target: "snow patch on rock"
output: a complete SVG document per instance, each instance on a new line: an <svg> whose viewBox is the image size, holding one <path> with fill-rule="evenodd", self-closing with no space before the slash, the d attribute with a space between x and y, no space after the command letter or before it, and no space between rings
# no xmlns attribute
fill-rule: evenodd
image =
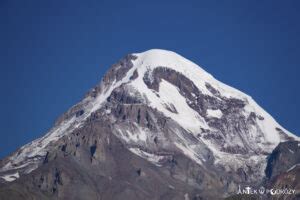
<svg viewBox="0 0 300 200"><path fill-rule="evenodd" d="M156 165L157 166L161 166L160 161L164 159L166 157L164 156L158 155L150 153L149 153L138 148L129 148L130 151L135 154L143 158Z"/></svg>
<svg viewBox="0 0 300 200"><path fill-rule="evenodd" d="M19 178L20 177L18 172L17 172L13 174L6 174L8 175L1 176L1 178L8 182L11 182Z"/></svg>
<svg viewBox="0 0 300 200"><path fill-rule="evenodd" d="M221 118L223 114L221 110L217 109L218 110L207 109L207 113L208 117L210 117Z"/></svg>
<svg viewBox="0 0 300 200"><path fill-rule="evenodd" d="M300 163L293 165L292 167L287 170L287 172L289 172L296 168L296 167L300 166Z"/></svg>

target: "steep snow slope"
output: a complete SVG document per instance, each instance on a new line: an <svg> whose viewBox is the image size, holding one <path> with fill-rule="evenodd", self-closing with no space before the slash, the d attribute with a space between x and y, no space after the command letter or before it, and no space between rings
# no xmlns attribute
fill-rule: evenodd
<svg viewBox="0 0 300 200"><path fill-rule="evenodd" d="M223 96L228 97L232 97L243 100L248 102L246 112L254 112L267 119L261 123L260 122L260 127L265 135L266 141L276 144L278 144L280 140L279 135L275 128L279 128L292 137L297 138L292 134L290 133L282 127L265 111L249 96L236 89L229 86L217 80L211 75L205 71L199 66L179 55L173 52L163 50L153 49L155 50L150 50L143 53L135 54L138 58L138 59L134 61L134 67L138 69L138 73L143 75L148 70L152 70L157 67L167 67L172 69L183 74L191 80L198 88L202 93L213 96L213 95L204 84L209 83L217 89ZM158 99L147 89L145 84L143 83L142 76L139 76L139 78L131 83L135 87L141 92L145 94L154 106L158 106L157 101L162 101ZM173 99L172 92L169 92L168 96L165 98L171 101ZM168 89L164 86L164 92L170 90L175 90L170 85ZM184 101L182 104L186 104ZM179 122L181 120L176 120Z"/></svg>
<svg viewBox="0 0 300 200"><path fill-rule="evenodd" d="M131 86L141 93L141 96L145 97L150 106L160 111L166 116L170 117L188 131L195 135L199 134L204 129L214 131L214 128L209 126L206 120L188 105L188 99L180 94L177 87L164 80L160 82L158 92L148 88L143 79L144 76L147 72L152 80L151 75L155 68L164 67L171 69L182 74L192 81L201 92L205 95L216 97L205 85L208 83L213 86L223 97L239 99L246 103L243 112L244 117L249 117L253 112L262 120L257 120L257 126L250 127L247 133L241 136L242 140L235 135L226 139L226 144L222 147L233 146L244 146L244 140L248 140L248 146L258 146L266 152L264 154L271 151L280 141L284 141L287 139L282 136L282 132L290 137L298 140L298 138L283 128L249 96L235 89L220 82L197 65L177 54L169 51L155 49L142 53L133 54L138 58L132 62L134 63L134 69L139 74L138 78L129 83ZM213 151L217 162L223 163L225 165L237 165L236 168L243 164L250 162L255 163L260 163L267 157L264 155L256 155L256 153L246 156L237 154L235 155L222 151L220 145L213 143L210 139L198 138L203 142ZM176 144L182 151L192 159L199 161L194 157L199 153L191 148ZM207 113L209 117L215 117L220 118L223 114L220 109L212 110L207 109ZM175 113L171 111L166 105L170 105L176 109ZM252 150L255 151L261 151L257 148ZM263 174L263 165L260 170Z"/></svg>

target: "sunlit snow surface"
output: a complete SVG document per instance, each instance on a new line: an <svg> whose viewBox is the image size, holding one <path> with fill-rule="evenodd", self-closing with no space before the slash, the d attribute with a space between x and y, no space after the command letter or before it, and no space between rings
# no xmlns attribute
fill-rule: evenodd
<svg viewBox="0 0 300 200"><path fill-rule="evenodd" d="M222 115L222 111L218 109L216 110L208 109L207 111L208 117L210 117L221 118L223 114Z"/></svg>
<svg viewBox="0 0 300 200"><path fill-rule="evenodd" d="M102 87L101 93L95 98L87 97L80 102L84 105L84 114L78 117L72 117L62 122L50 130L45 136L34 141L24 146L16 153L10 157L6 163L0 170L1 173L11 170L16 170L27 169L22 173L28 173L37 168L39 164L47 152L47 146L52 142L56 141L63 136L70 133L82 125L89 116L100 108L114 89L126 83L140 93L148 101L149 105L175 121L183 128L192 134L198 134L201 128L210 129L205 120L194 110L188 106L185 98L179 93L178 88L168 82L163 80L159 86L159 97L150 89L146 85L143 80L143 76L147 71L152 70L157 67L167 67L181 73L191 80L203 94L209 95L213 96L204 83L208 83L218 90L225 97L233 97L248 102L245 109L245 115L249 115L253 111L265 119L257 123L264 136L265 142L270 144L265 151L271 151L280 141L279 133L275 128L279 128L292 137L299 139L282 127L249 96L237 90L218 81L211 75L197 65L181 56L173 52L164 50L154 49L141 53L136 53L137 59L133 61L133 66L122 80L113 83L106 88ZM175 144L182 152L199 164L206 161L197 154L197 147L193 147L186 143L186 141L183 137L180 143ZM144 129L139 129L140 134L134 134L130 131L126 133L119 131L124 141L147 141L147 133ZM206 143L220 163L235 159L235 157L220 151L220 150L208 141L204 140L200 142ZM155 155L151 155L138 149L130 149L130 151L155 163L160 158ZM219 110L208 110L208 116L213 117L220 118L223 113ZM169 112L165 105L173 105L176 109L178 113ZM138 73L138 77L132 81L130 79L136 69ZM4 179L8 181L12 180L8 174ZM249 134L257 134L255 129ZM16 178L20 177L18 172L18 176L13 176ZM181 133L177 133L179 138ZM258 160L256 157L252 160Z"/></svg>
<svg viewBox="0 0 300 200"><path fill-rule="evenodd" d="M165 156L157 155L150 153L144 151L138 148L129 148L130 151L135 154L146 159L157 166L161 166L159 162L165 158Z"/></svg>
<svg viewBox="0 0 300 200"><path fill-rule="evenodd" d="M8 174L1 177L0 178L1 178L8 182L11 182L17 179L18 177L19 179L19 173L17 172L13 174Z"/></svg>
<svg viewBox="0 0 300 200"><path fill-rule="evenodd" d="M155 108L164 113L164 115L170 117L184 128L189 131L195 134L199 131L200 127L210 129L202 117L187 105L185 97L181 96L176 87L163 79L159 86L159 98L152 90L148 89L143 80L143 76L147 71L152 70L157 67L167 67L181 73L192 81L202 93L213 96L204 84L208 83L218 90L224 96L229 98L231 97L243 100L243 101L248 103L245 109L245 115L249 116L251 112L264 117L264 120L258 122L259 127L263 134L265 139L264 143L269 143L268 149L264 149L267 151L271 151L280 141L280 137L276 128L279 128L292 137L298 139L297 137L290 133L282 127L265 111L249 96L240 91L220 82L197 65L181 56L173 52L155 49L140 53L134 54L139 58L134 61L134 68L138 70L139 77L130 83L134 87L148 99L151 107ZM230 156L216 148L210 141L203 140L211 149L214 153L216 157L221 159ZM183 152L191 158L199 163L200 161L195 159L195 152L183 145L179 146L177 145ZM222 115L220 110L208 110L208 116L220 118ZM173 104L178 112L178 114L171 112L165 108L164 104ZM259 134L256 130L252 130L252 135Z"/></svg>

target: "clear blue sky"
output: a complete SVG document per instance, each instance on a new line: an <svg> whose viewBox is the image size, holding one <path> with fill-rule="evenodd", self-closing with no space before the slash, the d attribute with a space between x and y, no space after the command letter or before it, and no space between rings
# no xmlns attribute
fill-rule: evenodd
<svg viewBox="0 0 300 200"><path fill-rule="evenodd" d="M174 51L199 64L207 71L220 80L249 94L282 125L295 134L300 134L299 112L300 108L300 76L300 1L248 0L208 1L159 1L151 0L123 1L101 0L96 1L56 0L0 0L0 87L1 91L0 106L0 158L22 145L44 134L50 128L57 117L82 98L86 91L99 82L107 68L127 53L144 51L153 48L160 48Z"/></svg>

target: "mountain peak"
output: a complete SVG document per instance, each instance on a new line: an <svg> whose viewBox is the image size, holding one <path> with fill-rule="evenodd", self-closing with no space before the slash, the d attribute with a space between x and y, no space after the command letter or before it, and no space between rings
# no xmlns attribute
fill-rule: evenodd
<svg viewBox="0 0 300 200"><path fill-rule="evenodd" d="M191 61L180 55L175 52L167 50L159 49L151 49L140 53L134 53L133 55L137 56L137 60L134 62L136 66L142 67L144 66L148 67L152 67L152 68L160 66L161 67L167 67L172 68L176 70L178 70L183 73L196 73L198 76L198 80L200 75L203 78L211 79L212 77L211 75L204 70L199 66Z"/></svg>
<svg viewBox="0 0 300 200"><path fill-rule="evenodd" d="M139 56L143 56L141 57L147 58L145 57L152 59L152 60L156 60L160 58L169 59L174 59L176 57L180 57L184 58L182 56L173 51L162 49L150 49L143 52L135 53L132 54Z"/></svg>
<svg viewBox="0 0 300 200"><path fill-rule="evenodd" d="M68 152L68 156L73 155L75 160L79 157L86 156L87 152L91 153L89 161L98 160L101 164L102 154L96 150L102 148L103 152L110 147L111 140L102 138L103 134L107 134L110 138L115 137L131 152L157 166L169 165L171 155L183 155L199 166L209 169L213 166L230 172L242 168L247 173L251 174L249 180L258 180L254 177L263 177L266 156L271 152L278 143L288 140L298 140L298 138L283 128L249 96L217 80L199 66L178 54L171 51L157 49L153 49L140 53L129 54L111 67L102 79L101 83L91 90L83 100L63 114L52 129L44 136L24 146L12 155L0 162L0 175L6 179L16 173L21 177L37 169L50 159L55 159L58 151ZM96 147L103 143L106 142L104 146ZM244 166L251 166L250 170Z"/></svg>
<svg viewBox="0 0 300 200"><path fill-rule="evenodd" d="M136 55L141 60L154 63L161 64L165 63L168 61L177 61L182 62L183 60L188 61L188 60L183 57L175 52L167 50L161 49L151 49L146 51L138 53L134 53L133 55Z"/></svg>

